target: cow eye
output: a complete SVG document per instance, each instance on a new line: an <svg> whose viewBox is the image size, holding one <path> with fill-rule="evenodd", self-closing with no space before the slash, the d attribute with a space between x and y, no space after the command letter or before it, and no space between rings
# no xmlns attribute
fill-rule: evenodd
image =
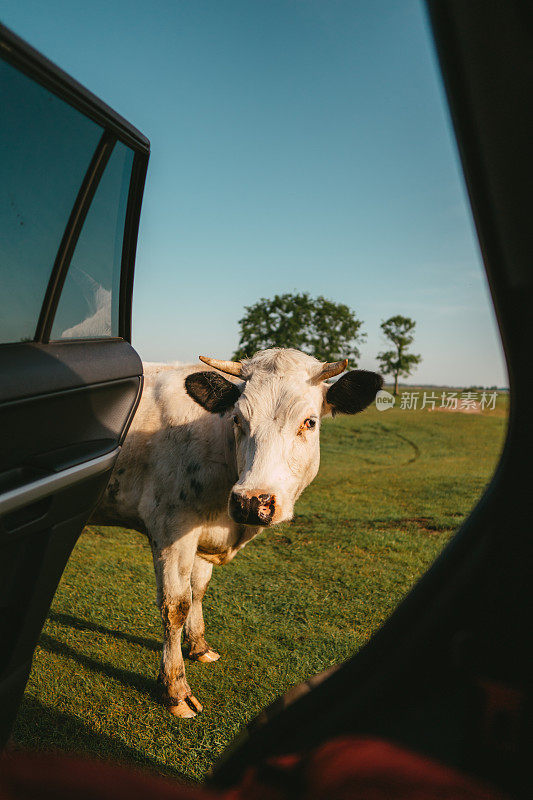
<svg viewBox="0 0 533 800"><path fill-rule="evenodd" d="M311 430L315 428L316 426L316 419L314 418L306 418L300 427L299 431L298 432L300 433L305 430Z"/></svg>
<svg viewBox="0 0 533 800"><path fill-rule="evenodd" d="M232 420L235 425L238 426L240 425L239 417L237 415L233 415Z"/></svg>

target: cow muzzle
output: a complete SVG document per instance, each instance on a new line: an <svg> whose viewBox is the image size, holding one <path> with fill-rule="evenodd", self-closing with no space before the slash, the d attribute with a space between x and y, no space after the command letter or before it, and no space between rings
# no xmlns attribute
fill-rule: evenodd
<svg viewBox="0 0 533 800"><path fill-rule="evenodd" d="M229 513L232 519L238 523L253 526L267 526L272 523L276 509L276 500L274 494L256 494L252 492L245 491L239 492L233 491L230 496L229 503Z"/></svg>

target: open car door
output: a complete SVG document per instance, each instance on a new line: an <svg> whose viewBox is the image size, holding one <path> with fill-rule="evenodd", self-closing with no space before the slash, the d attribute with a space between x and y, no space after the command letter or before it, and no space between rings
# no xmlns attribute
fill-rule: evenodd
<svg viewBox="0 0 533 800"><path fill-rule="evenodd" d="M24 690L38 637L71 550L104 489L142 392L142 363L131 345L131 306L135 253L141 204L149 153L149 141L107 106L4 27L0 27L0 84L2 88L0 187L0 545L0 745L6 742Z"/></svg>

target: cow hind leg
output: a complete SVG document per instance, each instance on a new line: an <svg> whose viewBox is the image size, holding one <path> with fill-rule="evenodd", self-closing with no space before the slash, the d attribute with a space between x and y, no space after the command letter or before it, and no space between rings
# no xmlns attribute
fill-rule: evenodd
<svg viewBox="0 0 533 800"><path fill-rule="evenodd" d="M152 545L153 556L156 575L158 600L163 626L163 650L158 681L162 703L177 717L193 717L202 710L202 706L192 693L186 678L181 646L181 634L190 609L192 600L190 581L196 547L191 548L191 543L179 540L168 546L163 548Z"/></svg>
<svg viewBox="0 0 533 800"><path fill-rule="evenodd" d="M205 630L202 607L202 602L212 574L213 564L196 555L191 575L192 602L184 628L184 637L188 650L188 659L208 663L218 660L220 656L218 652L209 646L205 638Z"/></svg>

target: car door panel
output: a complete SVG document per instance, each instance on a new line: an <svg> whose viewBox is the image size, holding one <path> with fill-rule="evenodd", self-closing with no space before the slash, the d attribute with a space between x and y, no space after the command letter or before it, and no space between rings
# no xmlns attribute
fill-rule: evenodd
<svg viewBox="0 0 533 800"><path fill-rule="evenodd" d="M0 388L0 429L3 433L0 455L0 483L3 471L18 467L57 470L76 463L77 454L83 460L111 451L121 443L127 421L140 396L142 364L134 350L125 342L99 342L42 346L24 345L0 348L0 373L12 376ZM25 376L17 389L15 377L18 370ZM16 347L20 354L17 360Z"/></svg>
<svg viewBox="0 0 533 800"><path fill-rule="evenodd" d="M67 560L89 516L102 495L142 394L142 361L131 345L131 306L135 253L143 189L149 154L149 142L126 121L4 27L0 26L0 80L4 80L4 170L9 197L0 208L2 240L0 271L3 289L0 299L0 607L0 746L8 737L30 671L34 649ZM76 169L74 183L62 157L69 158Z"/></svg>

